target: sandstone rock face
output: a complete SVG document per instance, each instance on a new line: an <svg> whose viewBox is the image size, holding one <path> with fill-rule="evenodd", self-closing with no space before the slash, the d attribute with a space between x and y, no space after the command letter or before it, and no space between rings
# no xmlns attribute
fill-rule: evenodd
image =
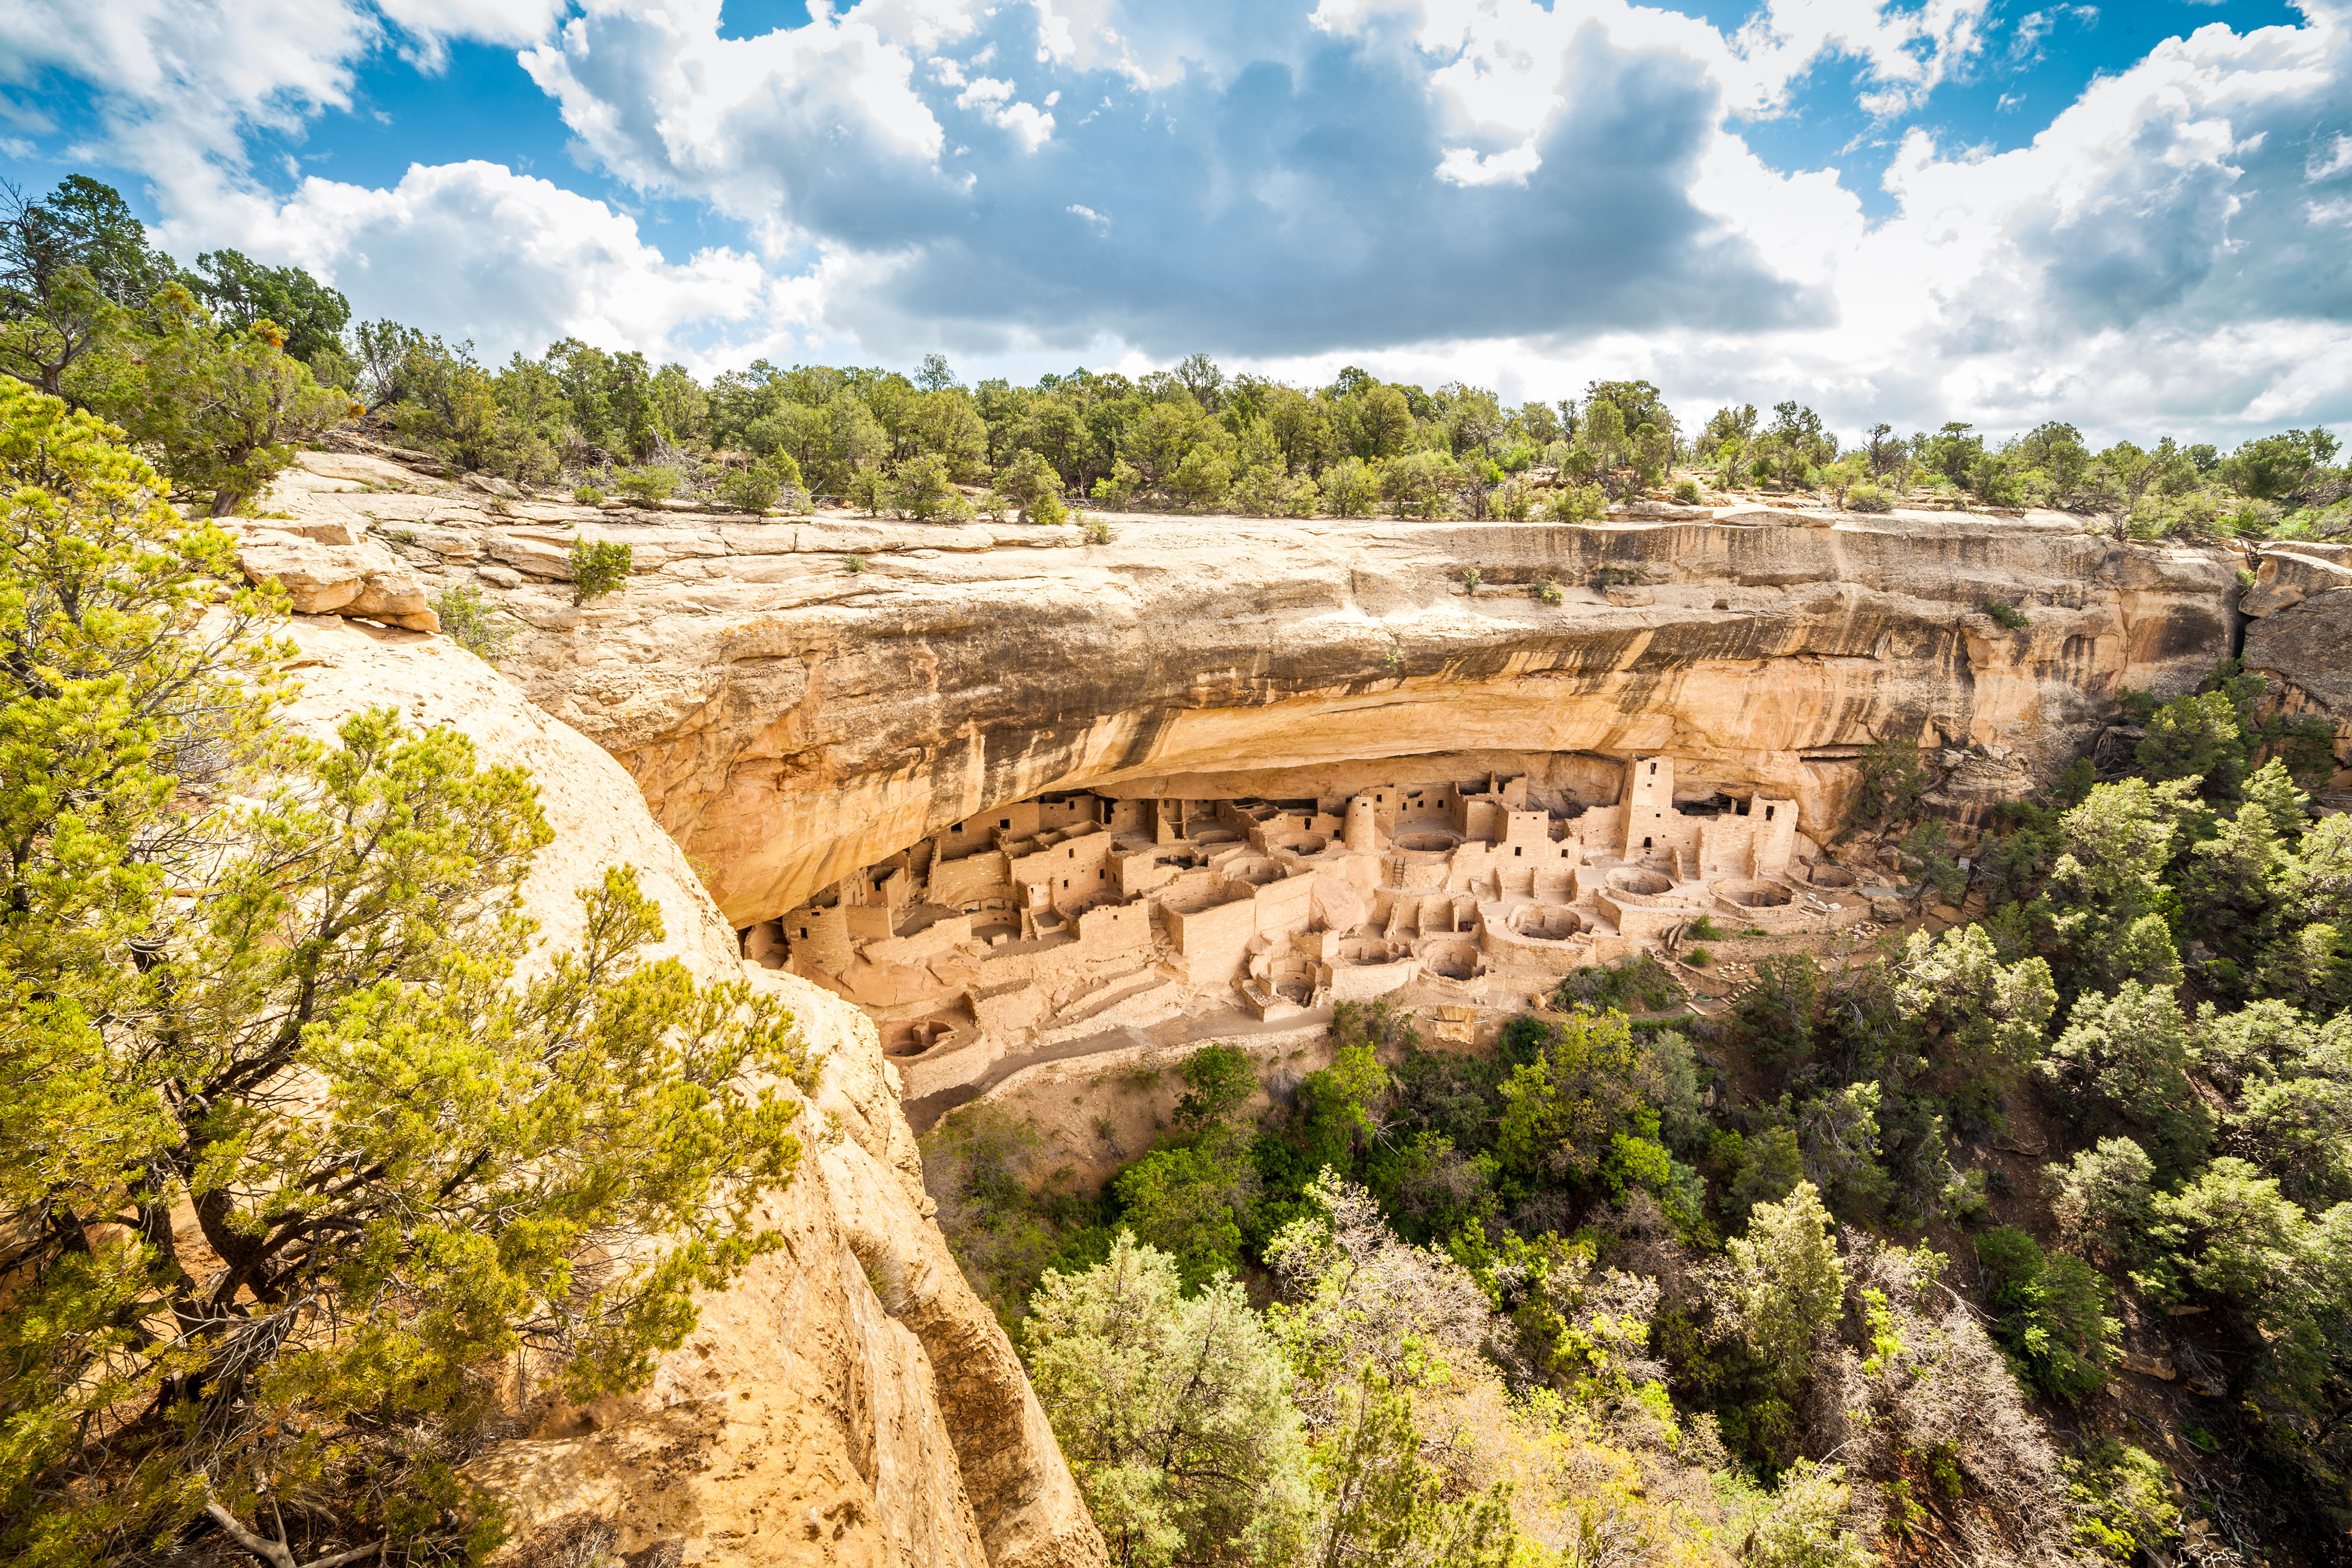
<svg viewBox="0 0 2352 1568"><path fill-rule="evenodd" d="M2275 679L2282 694L2281 707L2287 714L2318 719L2333 727L2339 770L2332 787L2340 790L2352 784L2352 584L2313 593L2252 622L2245 636L2243 656L2246 668Z"/></svg>
<svg viewBox="0 0 2352 1568"><path fill-rule="evenodd" d="M437 617L430 608L425 588L382 544L355 539L345 524L331 521L297 522L305 532L273 530L250 531L237 548L239 566L250 582L275 582L286 588L296 614L331 613L381 620L405 629L428 632L439 629Z"/></svg>
<svg viewBox="0 0 2352 1568"><path fill-rule="evenodd" d="M566 624L517 594L508 603L541 630L510 663L533 699L619 756L739 929L778 913L847 874L974 813L1046 791L1174 775L1450 752L1673 752L1689 778L1801 801L1807 822L1838 821L1859 746L1885 739L1983 747L2023 778L2053 771L2087 743L2120 687L2183 691L2231 650L2237 556L2220 550L2118 543L2054 520L1810 515L1804 527L1736 519L1578 525L1172 521L1122 524L1109 547L946 552L935 536L983 530L709 524L730 553L677 556ZM809 556L824 534L859 535L867 571ZM793 533L791 555L746 553L736 539L754 532ZM2016 605L2029 624L2007 630L1982 606ZM1566 602L1547 606L1529 590L1550 578ZM1475 596L1458 587L1465 565L1483 578ZM1642 595L1605 592L1634 579Z"/></svg>
<svg viewBox="0 0 2352 1568"><path fill-rule="evenodd" d="M1843 513L1790 508L1668 509L1583 525L1124 518L1108 546L1083 546L1077 528L890 522L835 513L789 520L517 500L493 514L485 498L446 486L433 495L303 493L289 508L372 530L426 584L476 580L530 629L506 664L535 700L620 757L739 930L779 914L845 876L977 812L1049 790L1445 753L1591 753L1605 769L1637 751L1675 753L1687 784L1797 799L1809 824L1840 821L1860 746L1896 739L1968 749L1988 800L2049 774L2089 743L2123 685L2170 695L2189 688L2235 647L2238 554L2230 549L2117 542L2060 514ZM556 561L583 531L632 545L635 574L621 594L574 607ZM2015 607L2027 626L2000 626L1986 605ZM467 567L443 532L473 542Z"/></svg>
<svg viewBox="0 0 2352 1568"><path fill-rule="evenodd" d="M2301 541L2262 547L2252 584L2241 596L2241 609L2248 617L2242 656L2246 668L2269 679L2280 710L2290 716L2318 720L2333 728L2338 772L2329 786L2335 793L2352 788L2352 545Z"/></svg>
<svg viewBox="0 0 2352 1568"><path fill-rule="evenodd" d="M853 1007L795 978L743 964L733 936L619 765L594 745L525 701L511 682L444 639L380 631L333 616L297 619L295 671L305 686L292 721L321 737L359 709L394 704L415 724L453 723L473 738L480 760L530 767L554 834L524 890L530 912L554 944L576 939L581 909L572 894L614 863L632 863L662 910L667 937L654 956L676 956L705 978L744 975L781 994L826 1066L816 1102L834 1130L811 1138L795 1180L761 1215L785 1242L727 1291L705 1300L698 1329L640 1394L583 1409L542 1403L534 1429L486 1453L473 1473L505 1500L520 1535L568 1512L589 1509L618 1522L624 1552L675 1541L688 1562L1063 1568L1103 1563L1105 1552L1004 1332L966 1284L929 1218L916 1152L871 1024Z"/></svg>
<svg viewBox="0 0 2352 1568"><path fill-rule="evenodd" d="M2247 616L2261 617L2289 608L2315 594L2352 585L2352 563L2324 557L2310 551L2291 549L2266 551L2256 569L2256 582L2242 597L2241 609Z"/></svg>

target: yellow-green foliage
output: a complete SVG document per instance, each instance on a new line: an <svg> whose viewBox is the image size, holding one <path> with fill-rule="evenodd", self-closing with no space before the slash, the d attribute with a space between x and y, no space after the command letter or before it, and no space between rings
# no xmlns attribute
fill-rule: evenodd
<svg viewBox="0 0 2352 1568"><path fill-rule="evenodd" d="M633 546L623 542L592 539L584 535L575 539L568 553L568 563L573 576L573 602L576 605L615 592L625 585L633 565Z"/></svg>
<svg viewBox="0 0 2352 1568"><path fill-rule="evenodd" d="M813 1080L788 1017L740 984L699 989L677 963L635 963L661 921L625 868L583 891L584 935L527 984L516 977L533 934L514 893L549 833L525 773L479 765L460 733L407 731L389 710L352 716L333 745L271 739L269 600L248 591L202 622L230 564L225 536L162 505L156 477L100 424L17 387L0 390L0 1231L12 1238L0 1314L0 1557L60 1568L132 1556L206 1510L259 1525L258 1496L317 1498L311 1549L391 1538L429 1554L487 1547L450 1464L486 1414L479 1367L520 1354L580 1397L636 1384L695 1322L694 1291L720 1286L773 1239L752 1232L751 1205L794 1169L796 1099L751 1083ZM671 1238L618 1257L604 1246L617 1232Z"/></svg>

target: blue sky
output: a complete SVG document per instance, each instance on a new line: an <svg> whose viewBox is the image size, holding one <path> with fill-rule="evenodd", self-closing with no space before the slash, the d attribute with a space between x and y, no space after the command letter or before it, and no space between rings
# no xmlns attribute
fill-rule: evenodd
<svg viewBox="0 0 2352 1568"><path fill-rule="evenodd" d="M2063 417L2101 435L2218 438L2352 415L2352 14L2346 1L2022 5L2011 0L1794 0L1654 7L1590 0L35 0L0 11L0 155L30 191L78 168L117 183L178 256L225 244L331 276L360 311L472 340L493 359L569 334L719 369L760 357L904 364L940 348L966 376L1162 363L1191 351L1305 383L1351 362L1394 379L1489 384L1511 397L1570 395L1591 377L1648 375L1698 417L1721 400L1809 401L1844 430L1967 419L1995 430Z"/></svg>

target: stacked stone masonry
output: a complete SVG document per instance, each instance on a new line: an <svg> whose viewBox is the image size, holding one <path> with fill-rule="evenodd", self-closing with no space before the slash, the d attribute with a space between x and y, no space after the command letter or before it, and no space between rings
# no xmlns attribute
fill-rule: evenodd
<svg viewBox="0 0 2352 1568"><path fill-rule="evenodd" d="M1846 928L1868 919L1868 903L1812 861L1795 801L1759 795L1675 804L1673 758L1644 754L1627 759L1612 802L1537 804L1523 775L1433 784L1376 784L1348 795L1293 800L1052 793L966 818L741 933L746 957L827 986L871 1013L912 1100L975 1081L1006 1055L1081 1037L1108 1026L1223 1008L1270 1020L1412 986L1471 1005L1524 1006L1573 970L1671 940L1702 916L1778 936Z"/></svg>

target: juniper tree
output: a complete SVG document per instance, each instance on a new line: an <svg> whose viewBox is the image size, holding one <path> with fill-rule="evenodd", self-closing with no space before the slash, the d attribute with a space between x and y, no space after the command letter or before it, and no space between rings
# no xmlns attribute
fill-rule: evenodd
<svg viewBox="0 0 2352 1568"><path fill-rule="evenodd" d="M522 770L478 765L462 734L408 731L389 710L347 720L334 745L273 736L269 597L247 589L214 607L228 541L161 502L160 479L106 426L26 390L0 389L0 1556L71 1565L166 1548L205 1521L265 1559L335 1561L390 1542L415 1560L487 1547L449 1461L492 1392L489 1372L522 1354L579 1398L634 1385L694 1323L693 1290L719 1286L774 1241L751 1224L756 1198L789 1179L799 1153L785 1077L812 1081L789 1017L738 984L698 987L677 962L635 963L661 920L625 867L583 891L583 937L520 979L533 935L515 892L550 832Z"/></svg>

